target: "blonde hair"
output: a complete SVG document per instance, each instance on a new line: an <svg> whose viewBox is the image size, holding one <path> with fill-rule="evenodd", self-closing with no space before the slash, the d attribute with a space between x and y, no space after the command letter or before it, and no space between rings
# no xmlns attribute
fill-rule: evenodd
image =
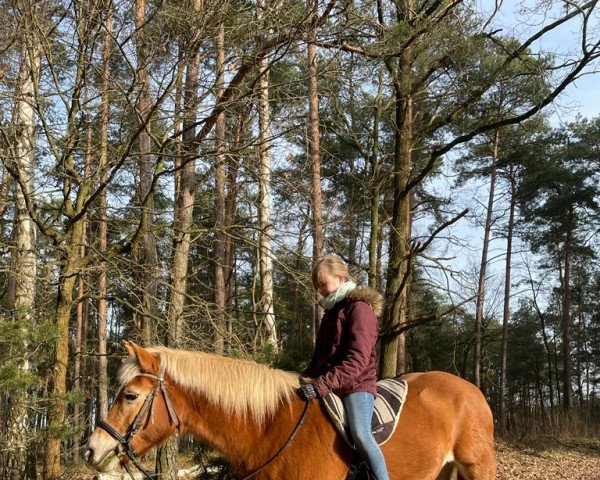
<svg viewBox="0 0 600 480"><path fill-rule="evenodd" d="M315 263L312 270L312 283L316 289L324 273L336 276L338 275L343 277L347 280L351 280L350 274L347 266L339 256L333 255L327 255L319 258Z"/></svg>

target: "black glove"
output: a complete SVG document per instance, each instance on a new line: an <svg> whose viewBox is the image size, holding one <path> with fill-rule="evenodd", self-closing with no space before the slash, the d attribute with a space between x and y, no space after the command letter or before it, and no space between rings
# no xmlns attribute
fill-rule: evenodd
<svg viewBox="0 0 600 480"><path fill-rule="evenodd" d="M320 395L317 389L314 384L310 383L305 383L307 384L302 384L298 390L300 397L307 401L320 397Z"/></svg>

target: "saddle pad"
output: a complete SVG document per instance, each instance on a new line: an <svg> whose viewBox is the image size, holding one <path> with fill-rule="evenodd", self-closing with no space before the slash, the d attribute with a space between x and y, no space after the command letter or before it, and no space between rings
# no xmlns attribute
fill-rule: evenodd
<svg viewBox="0 0 600 480"><path fill-rule="evenodd" d="M407 394L408 388L407 382L398 378L381 380L377 384L378 394L375 400L374 409L372 420L372 431L375 438L380 446L387 442L396 429L403 405ZM323 402L336 428L348 443L353 446L343 401L336 395L331 393L323 398Z"/></svg>

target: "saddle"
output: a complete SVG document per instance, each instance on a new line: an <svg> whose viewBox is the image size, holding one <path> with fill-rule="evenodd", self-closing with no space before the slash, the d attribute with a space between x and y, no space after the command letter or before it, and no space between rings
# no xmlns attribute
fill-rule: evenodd
<svg viewBox="0 0 600 480"><path fill-rule="evenodd" d="M378 394L375 400L374 409L372 420L372 431L375 438L379 445L386 443L395 431L407 393L408 387L407 382L398 378L380 380L377 385ZM348 422L343 402L337 395L331 393L323 397L323 402L333 424L350 446L354 447L348 426Z"/></svg>

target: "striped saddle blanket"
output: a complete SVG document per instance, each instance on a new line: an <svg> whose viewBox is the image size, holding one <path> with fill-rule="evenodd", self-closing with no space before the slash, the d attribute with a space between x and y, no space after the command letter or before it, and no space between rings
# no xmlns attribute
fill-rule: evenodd
<svg viewBox="0 0 600 480"><path fill-rule="evenodd" d="M403 405L407 394L408 388L407 382L398 378L381 380L377 384L378 394L375 400L374 409L372 420L372 431L377 442L381 445L387 442L396 429ZM337 395L331 393L323 398L323 402L336 428L348 443L353 446L352 442L346 414L343 402Z"/></svg>

